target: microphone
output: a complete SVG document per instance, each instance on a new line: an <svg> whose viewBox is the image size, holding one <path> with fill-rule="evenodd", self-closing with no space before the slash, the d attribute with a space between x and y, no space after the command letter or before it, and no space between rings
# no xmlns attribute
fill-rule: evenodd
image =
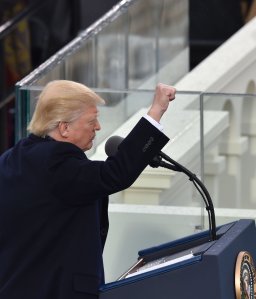
<svg viewBox="0 0 256 299"><path fill-rule="evenodd" d="M112 136L106 141L105 148L105 152L107 155L108 156L112 156L116 154L118 150L119 146L124 139L123 137L117 136ZM149 166L156 168L160 166L165 167L165 162L162 161L162 157L160 156L165 155L160 151L158 155L157 155L150 161ZM169 169L171 169L175 171L180 171L176 166L170 165L169 164Z"/></svg>
<svg viewBox="0 0 256 299"><path fill-rule="evenodd" d="M160 166L175 171L184 173L188 176L190 181L192 181L194 185L202 197L206 207L208 213L209 223L209 228L212 240L217 240L216 233L216 227L214 207L209 192L201 181L197 176L185 167L169 157L164 153L160 151L152 160L149 164L151 167L156 168ZM105 151L108 156L112 156L116 154L119 146L124 139L119 136L111 136L107 141L105 145ZM161 160L164 159L170 163L168 163Z"/></svg>
<svg viewBox="0 0 256 299"><path fill-rule="evenodd" d="M107 155L108 156L112 156L116 154L118 150L119 146L124 139L123 137L117 136L114 136L110 137L107 141L105 145L105 152Z"/></svg>

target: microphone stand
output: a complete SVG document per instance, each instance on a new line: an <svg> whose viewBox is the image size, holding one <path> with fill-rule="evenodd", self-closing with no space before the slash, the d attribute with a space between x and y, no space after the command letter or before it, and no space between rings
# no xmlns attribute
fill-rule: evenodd
<svg viewBox="0 0 256 299"><path fill-rule="evenodd" d="M155 168L160 166L174 171L181 172L187 175L188 176L190 181L192 181L198 191L201 195L204 201L208 215L209 223L210 237L212 241L216 240L217 239L216 234L216 225L214 207L209 192L201 181L197 176L182 165L177 162L162 152L161 151L159 155L154 157L154 158L150 164L150 166ZM162 158L169 162L170 164L169 164L164 161L162 161Z"/></svg>

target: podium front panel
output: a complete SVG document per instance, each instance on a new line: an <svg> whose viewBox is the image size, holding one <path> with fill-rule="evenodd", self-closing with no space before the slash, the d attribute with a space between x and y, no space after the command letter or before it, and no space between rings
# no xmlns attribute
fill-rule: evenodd
<svg viewBox="0 0 256 299"><path fill-rule="evenodd" d="M227 224L217 229L217 241L207 241L207 237L206 233L199 233L179 240L143 250L139 252L138 262L130 268L120 280L103 285L100 290L99 299L172 299L183 299L187 298L206 299L236 299L235 288L235 267L238 254L243 251L250 252L255 261L256 255L256 230L254 220L239 220L239 221Z"/></svg>

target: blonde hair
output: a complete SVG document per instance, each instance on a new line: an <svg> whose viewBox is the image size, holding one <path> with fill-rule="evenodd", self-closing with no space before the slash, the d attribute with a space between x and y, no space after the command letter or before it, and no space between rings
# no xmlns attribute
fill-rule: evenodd
<svg viewBox="0 0 256 299"><path fill-rule="evenodd" d="M46 135L57 127L60 121L69 122L76 120L84 112L88 106L103 104L106 102L89 88L82 84L73 81L63 80L55 80L47 84L39 96L33 116L27 128L29 132L42 137Z"/></svg>

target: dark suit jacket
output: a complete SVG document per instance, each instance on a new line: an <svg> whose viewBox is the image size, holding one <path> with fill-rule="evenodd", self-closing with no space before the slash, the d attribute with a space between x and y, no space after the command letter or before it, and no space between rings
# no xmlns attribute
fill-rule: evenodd
<svg viewBox="0 0 256 299"><path fill-rule="evenodd" d="M19 142L16 146L5 153L0 158L0 299L49 299L96 298L100 284L104 282L102 255L108 229L108 195L129 187L160 149L168 142L168 138L146 120L143 117L123 142L122 142L116 155L109 158L105 161L90 161L79 148L72 144L38 137L33 134Z"/></svg>

